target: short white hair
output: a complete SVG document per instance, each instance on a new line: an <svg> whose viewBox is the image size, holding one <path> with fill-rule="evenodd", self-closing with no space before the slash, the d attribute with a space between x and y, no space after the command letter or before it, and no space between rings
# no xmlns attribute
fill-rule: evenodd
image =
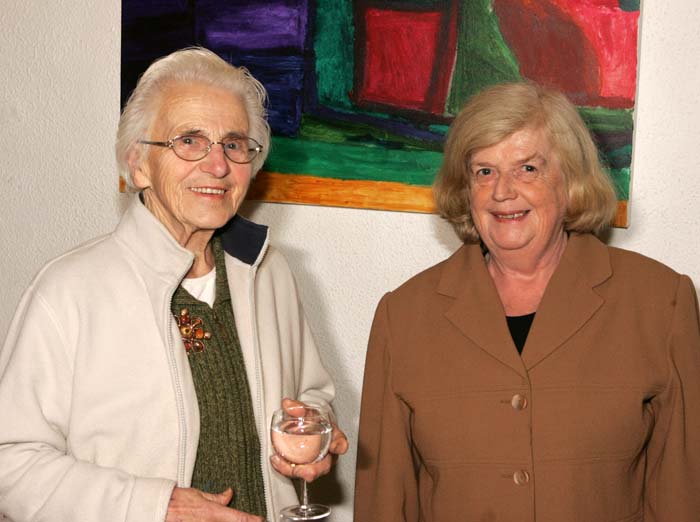
<svg viewBox="0 0 700 522"><path fill-rule="evenodd" d="M126 181L130 189L135 189L129 164L130 155L138 164L143 158L144 146L137 141L148 138L147 133L151 127L160 109L160 105L164 92L173 85L198 83L217 87L228 91L240 98L245 108L249 124L248 135L262 145L262 152L256 156L251 165L254 175L260 170L270 150L270 131L266 112L267 94L264 87L249 72L246 68L233 66L208 49L200 47L191 47L174 52L153 62L143 74L129 98L120 117L115 148L119 172Z"/></svg>

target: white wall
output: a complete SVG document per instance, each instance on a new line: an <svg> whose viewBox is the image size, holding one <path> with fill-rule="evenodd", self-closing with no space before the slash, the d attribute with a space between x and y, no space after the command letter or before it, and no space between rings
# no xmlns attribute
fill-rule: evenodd
<svg viewBox="0 0 700 522"><path fill-rule="evenodd" d="M125 198L118 194L112 147L119 110L120 2L99 0L38 2L1 0L0 19L0 120L4 131L0 143L0 278L3 290L0 306L0 340L4 336L19 297L37 269L51 257L88 238L110 230L116 223ZM337 411L354 448L365 346L375 304L382 294L413 274L447 256L458 245L451 232L436 216L400 213L268 204L247 204L243 212L273 227L273 238L287 256L298 277L309 316L338 385ZM700 91L700 4L693 0L645 1L642 14L641 52L630 229L613 231L610 243L653 256L700 282L700 214L698 210L700 187L700 105L697 98ZM333 520L350 522L354 451L340 460L338 476L341 501Z"/></svg>

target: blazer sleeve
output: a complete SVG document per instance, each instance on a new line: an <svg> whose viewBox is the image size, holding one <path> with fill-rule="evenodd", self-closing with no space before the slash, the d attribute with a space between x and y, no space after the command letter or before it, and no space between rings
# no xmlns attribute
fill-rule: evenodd
<svg viewBox="0 0 700 522"><path fill-rule="evenodd" d="M392 369L392 348L387 294L379 303L372 328L367 352L362 396L355 495L355 520L365 522L415 522L419 520L417 476L412 457L411 418L410 407L394 392Z"/></svg>
<svg viewBox="0 0 700 522"><path fill-rule="evenodd" d="M8 339L0 353L0 521L3 513L15 522L99 521L104 522L161 522L165 519L168 502L175 483L167 479L137 477L115 468L102 467L71 456L69 440L69 421L71 414L72 359L57 311L46 302L40 294L27 292L9 329Z"/></svg>
<svg viewBox="0 0 700 522"><path fill-rule="evenodd" d="M697 298L691 280L686 276L681 276L674 304L674 314L668 340L669 377L666 388L651 401L656 420L655 428L647 449L647 469L644 499L644 520L659 522L697 522L700 518L700 327Z"/></svg>

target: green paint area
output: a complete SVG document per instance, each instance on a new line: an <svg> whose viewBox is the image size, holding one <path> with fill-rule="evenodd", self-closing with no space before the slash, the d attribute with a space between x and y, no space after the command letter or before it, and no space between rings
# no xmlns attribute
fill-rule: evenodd
<svg viewBox="0 0 700 522"><path fill-rule="evenodd" d="M640 0L619 0L619 6L621 10L631 12L640 11Z"/></svg>
<svg viewBox="0 0 700 522"><path fill-rule="evenodd" d="M596 107L578 107L579 113L586 124L594 132L623 132L627 131L631 132L633 128L633 114L631 109L621 110Z"/></svg>
<svg viewBox="0 0 700 522"><path fill-rule="evenodd" d="M293 138L273 137L273 154L264 167L269 171L310 175L323 178L333 178L347 180L380 181L390 181L422 186L430 186L442 162L442 154L438 152L421 150L409 146L399 149L388 149L379 145L371 146L363 143L340 140L336 141L320 141L307 137ZM630 167L608 169L619 200L629 200Z"/></svg>
<svg viewBox="0 0 700 522"><path fill-rule="evenodd" d="M521 80L518 63L502 37L492 5L492 0L471 0L460 3L460 12L457 47L459 49L446 109L447 113L455 115L467 99L487 86L497 83Z"/></svg>
<svg viewBox="0 0 700 522"><path fill-rule="evenodd" d="M442 160L442 154L438 152L421 150L413 148L391 149L376 145L371 147L363 143L341 142L325 142L302 137L298 138L273 137L272 148L274 155L266 162L265 169L274 172L303 174L326 178L349 180L378 181L393 181L411 185L430 186Z"/></svg>
<svg viewBox="0 0 700 522"><path fill-rule="evenodd" d="M630 144L608 151L603 154L603 162L612 169L616 169L630 166L632 157L632 145Z"/></svg>
<svg viewBox="0 0 700 522"><path fill-rule="evenodd" d="M614 169L610 169L609 172L616 190L618 200L629 200L630 174L630 167L623 167L625 168Z"/></svg>
<svg viewBox="0 0 700 522"><path fill-rule="evenodd" d="M618 194L621 199L627 199L629 190L630 168L632 157L632 142L633 114L631 110L615 110L591 107L580 107L579 112L588 127L595 135L603 163L607 165L615 182Z"/></svg>
<svg viewBox="0 0 700 522"><path fill-rule="evenodd" d="M353 108L348 94L353 89L354 59L354 34L352 2L345 0L326 0L317 3L314 48L316 59L317 90L319 102L323 105L339 108Z"/></svg>

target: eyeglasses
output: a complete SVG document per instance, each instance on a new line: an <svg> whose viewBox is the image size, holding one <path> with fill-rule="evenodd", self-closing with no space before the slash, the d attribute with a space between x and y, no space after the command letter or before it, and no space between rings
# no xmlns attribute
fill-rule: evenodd
<svg viewBox="0 0 700 522"><path fill-rule="evenodd" d="M226 157L233 162L239 164L248 164L264 149L256 140L245 136L230 136L214 143L205 136L197 135L183 135L172 138L165 142L155 141L139 140L139 143L144 144L169 148L181 159L188 161L197 161L202 159L210 153L213 145L221 144Z"/></svg>

